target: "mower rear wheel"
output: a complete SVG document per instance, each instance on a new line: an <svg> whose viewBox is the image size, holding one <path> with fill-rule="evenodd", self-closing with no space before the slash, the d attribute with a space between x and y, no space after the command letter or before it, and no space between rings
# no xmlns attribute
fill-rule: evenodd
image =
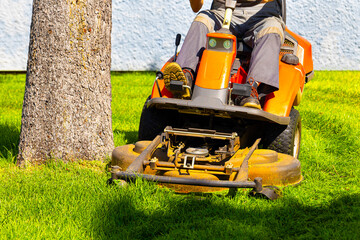
<svg viewBox="0 0 360 240"><path fill-rule="evenodd" d="M151 96L149 96L144 104L140 120L138 136L139 141L146 140L152 140L160 133L164 130L166 126L171 126L174 119L174 113L170 110L156 109L155 107L151 108L147 107L147 103L151 98Z"/></svg>
<svg viewBox="0 0 360 240"><path fill-rule="evenodd" d="M275 140L270 143L267 148L273 150L278 151L276 152L287 154L297 158L299 157L301 137L301 117L299 113L296 109L292 108L291 112L290 113L290 122L286 129L279 134L275 139Z"/></svg>

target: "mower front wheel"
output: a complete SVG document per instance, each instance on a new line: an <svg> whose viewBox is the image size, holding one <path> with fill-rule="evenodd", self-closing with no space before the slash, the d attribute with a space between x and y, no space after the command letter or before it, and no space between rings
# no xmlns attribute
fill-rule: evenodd
<svg viewBox="0 0 360 240"><path fill-rule="evenodd" d="M301 137L301 117L299 113L296 109L292 108L291 112L290 113L290 122L286 129L281 132L268 146L267 148L273 150L278 151L276 152L287 154L297 158L299 157Z"/></svg>
<svg viewBox="0 0 360 240"><path fill-rule="evenodd" d="M160 133L164 130L166 126L172 126L172 124L174 120L174 115L173 111L170 110L158 109L154 107L151 108L147 106L147 102L151 99L151 96L149 96L144 104L140 120L138 136L138 140L140 141L145 140L152 140Z"/></svg>

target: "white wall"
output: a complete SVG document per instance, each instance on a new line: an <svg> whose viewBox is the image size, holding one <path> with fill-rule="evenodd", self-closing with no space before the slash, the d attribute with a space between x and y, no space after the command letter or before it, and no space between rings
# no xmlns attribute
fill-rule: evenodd
<svg viewBox="0 0 360 240"><path fill-rule="evenodd" d="M360 70L360 0L302 0L287 0L288 19L287 24L291 30L303 36L313 44L313 51L314 65L315 69L326 70Z"/></svg>
<svg viewBox="0 0 360 240"><path fill-rule="evenodd" d="M191 10L187 0L113 0L112 66L112 70L156 70L174 53L174 40L176 33L181 33L184 37L195 15ZM315 1L309 0L287 0L288 11L287 24L290 29L308 39L313 45L314 62L316 70L360 70L360 8L358 0L319 0ZM32 0L0 0L0 70L26 70L26 65L29 40L29 32L31 20ZM211 0L205 0L204 10L210 6Z"/></svg>
<svg viewBox="0 0 360 240"><path fill-rule="evenodd" d="M7 70L25 70L26 68L28 47L29 43L29 36L31 19L32 7L32 0L0 0L0 71Z"/></svg>

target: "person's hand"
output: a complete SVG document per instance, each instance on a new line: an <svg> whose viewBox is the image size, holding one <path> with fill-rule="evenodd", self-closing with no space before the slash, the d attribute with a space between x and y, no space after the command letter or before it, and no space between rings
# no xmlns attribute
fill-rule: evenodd
<svg viewBox="0 0 360 240"><path fill-rule="evenodd" d="M201 8L203 5L204 0L190 0L191 7L194 12L198 12Z"/></svg>

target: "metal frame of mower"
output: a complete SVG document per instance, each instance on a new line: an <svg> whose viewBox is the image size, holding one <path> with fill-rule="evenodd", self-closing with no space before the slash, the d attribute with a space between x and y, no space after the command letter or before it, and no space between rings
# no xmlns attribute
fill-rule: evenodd
<svg viewBox="0 0 360 240"><path fill-rule="evenodd" d="M205 186L205 191L209 191L213 187L220 191L230 187L229 195L233 196L237 188L252 188L250 194L254 196L261 196L273 200L279 198L278 191L271 187L263 187L263 179L260 177L255 177L252 182L249 180L249 161L256 150L261 139L257 140L250 149L248 149L241 155L235 155L239 150L239 146L240 140L236 132L230 134L207 130L199 129L175 129L167 126L163 133L159 135L151 142L147 146L123 172L120 166L112 166L112 174L111 181L120 180L133 181L140 177L146 180L166 184L181 186L175 191L182 192L187 192L186 185L197 186L190 191L203 192ZM188 142L194 140L198 142L200 140L212 146L207 149L188 148ZM298 172L292 174L296 182L302 181L301 174L298 167ZM284 181L288 180L289 173L284 169L278 169L284 176ZM288 156L290 160L299 166L299 162L294 158ZM209 180L209 176L214 177Z"/></svg>

